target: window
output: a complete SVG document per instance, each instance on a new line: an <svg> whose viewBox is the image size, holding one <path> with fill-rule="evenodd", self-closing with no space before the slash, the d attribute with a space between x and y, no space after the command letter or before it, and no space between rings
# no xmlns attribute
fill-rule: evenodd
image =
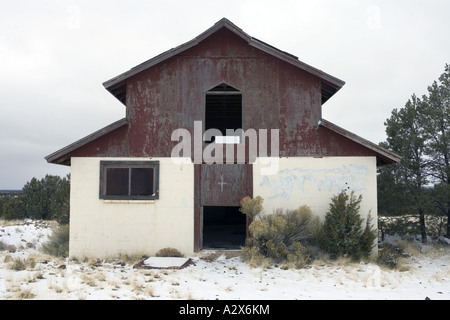
<svg viewBox="0 0 450 320"><path fill-rule="evenodd" d="M226 130L231 129L234 131L238 129L242 129L242 95L240 91L226 84L223 83L206 92L205 111L205 130L212 129L219 129L223 137L226 137ZM228 143L239 143L241 137L236 134L226 138L222 138L212 137L210 141L206 142Z"/></svg>
<svg viewBox="0 0 450 320"><path fill-rule="evenodd" d="M100 161L100 199L125 200L151 200L159 198L159 161Z"/></svg>

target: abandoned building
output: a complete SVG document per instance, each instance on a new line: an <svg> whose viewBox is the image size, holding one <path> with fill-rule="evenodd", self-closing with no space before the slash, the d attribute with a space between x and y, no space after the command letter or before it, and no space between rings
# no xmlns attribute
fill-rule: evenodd
<svg viewBox="0 0 450 320"><path fill-rule="evenodd" d="M167 51L103 83L104 87L125 106L125 117L47 156L48 163L71 166L70 223L70 256L106 257L124 253L152 255L162 248L173 247L187 255L205 249L238 249L244 244L249 222L239 209L241 199L247 196L264 198L264 211L269 213L278 208L296 208L306 203L315 214L323 217L328 209L331 197L343 190L351 190L363 195L361 215L377 216L377 193L376 174L377 166L399 162L399 156L322 118L322 106L344 85L343 81L300 61L297 57L252 37L228 20L224 18L194 39Z"/></svg>

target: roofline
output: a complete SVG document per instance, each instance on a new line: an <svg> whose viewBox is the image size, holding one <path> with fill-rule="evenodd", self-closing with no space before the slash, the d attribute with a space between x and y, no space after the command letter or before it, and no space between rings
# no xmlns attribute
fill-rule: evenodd
<svg viewBox="0 0 450 320"><path fill-rule="evenodd" d="M312 74L317 76L327 82L338 90L345 84L345 82L320 70L298 60L299 59L295 56L280 50L246 34L243 30L238 27L226 18L222 18L211 27L193 39L181 45L160 54L107 81L103 82L103 86L108 89L124 81L132 76L137 74L144 70L160 63L193 47L197 45L202 41L217 31L224 27L231 31L248 43L249 45L295 66Z"/></svg>
<svg viewBox="0 0 450 320"><path fill-rule="evenodd" d="M319 125L324 127L361 145L375 152L383 161L377 162L378 165L399 163L401 160L401 156L357 135L322 118ZM67 159L71 152L105 135L123 126L128 124L127 119L123 118L79 140L45 157L46 161L50 163L62 164ZM57 162L56 160L63 158Z"/></svg>
<svg viewBox="0 0 450 320"><path fill-rule="evenodd" d="M357 135L338 126L328 121L329 120L322 119L318 124L328 129L353 141L358 143L371 150L378 154L383 161L377 161L377 165L392 164L397 163L401 161L401 156L378 145Z"/></svg>
<svg viewBox="0 0 450 320"><path fill-rule="evenodd" d="M70 155L71 152L99 138L127 124L127 119L123 118L91 134L53 153L45 157L46 161L49 163L61 164L67 159L67 155ZM62 160L56 162L56 160L63 158Z"/></svg>

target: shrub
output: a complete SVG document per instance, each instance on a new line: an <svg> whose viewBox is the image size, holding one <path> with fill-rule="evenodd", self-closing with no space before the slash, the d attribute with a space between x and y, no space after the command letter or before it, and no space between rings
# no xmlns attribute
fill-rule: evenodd
<svg viewBox="0 0 450 320"><path fill-rule="evenodd" d="M378 251L377 262L380 265L386 267L390 269L400 269L404 268L403 265L403 261L407 258L409 258L409 256L401 246L397 244L393 243L383 243Z"/></svg>
<svg viewBox="0 0 450 320"><path fill-rule="evenodd" d="M260 252L258 247L254 246L247 245L246 247L242 248L241 253L241 259L245 261L248 264L253 267L266 267L265 263L266 264L269 264L267 260Z"/></svg>
<svg viewBox="0 0 450 320"><path fill-rule="evenodd" d="M4 258L4 262L3 260L4 263L8 263L12 261L13 261L13 259L11 255L7 254Z"/></svg>
<svg viewBox="0 0 450 320"><path fill-rule="evenodd" d="M399 254L394 245L386 245L378 252L377 263L390 269L395 269L398 263Z"/></svg>
<svg viewBox="0 0 450 320"><path fill-rule="evenodd" d="M17 251L17 247L16 246L11 244L12 245L7 245L5 249L7 251L11 253L13 253Z"/></svg>
<svg viewBox="0 0 450 320"><path fill-rule="evenodd" d="M11 268L13 270L19 271L26 270L30 268L34 268L36 264L35 260L31 258L24 259L18 258L14 258L16 259L12 259L12 263ZM6 258L5 261L6 263Z"/></svg>
<svg viewBox="0 0 450 320"><path fill-rule="evenodd" d="M164 249L160 249L156 254L157 257L184 257L184 255L178 250L174 248L162 248Z"/></svg>
<svg viewBox="0 0 450 320"><path fill-rule="evenodd" d="M54 256L64 257L68 257L69 253L69 225L65 224L58 227L53 233L50 237L47 243L43 244L42 249L43 252Z"/></svg>
<svg viewBox="0 0 450 320"><path fill-rule="evenodd" d="M302 206L297 209L284 212L280 209L276 210L273 214L264 215L250 224L249 229L251 235L247 240L246 247L242 249L242 259L252 265L259 265L275 263L280 263L298 268L302 267L307 263L306 252L305 248L302 243L311 237L314 218L309 206Z"/></svg>
<svg viewBox="0 0 450 320"><path fill-rule="evenodd" d="M420 235L419 217L413 216L406 215L402 216L394 217L389 217L389 219L382 217L378 219L380 231L381 231L383 239L385 235L398 235L404 238L409 238L413 239L416 235Z"/></svg>
<svg viewBox="0 0 450 320"><path fill-rule="evenodd" d="M354 260L358 260L369 257L372 251L377 234L376 230L372 228L370 213L368 216L364 230L363 227L363 220L360 216L359 213L362 196L356 197L353 192L349 196L344 192L333 197L329 210L326 214L324 223L319 240L319 246L333 258L342 257L348 257Z"/></svg>
<svg viewBox="0 0 450 320"><path fill-rule="evenodd" d="M250 220L253 220L256 216L262 212L263 208L262 204L263 202L263 198L259 196L253 199L248 196L241 200L241 204L240 211L248 216Z"/></svg>

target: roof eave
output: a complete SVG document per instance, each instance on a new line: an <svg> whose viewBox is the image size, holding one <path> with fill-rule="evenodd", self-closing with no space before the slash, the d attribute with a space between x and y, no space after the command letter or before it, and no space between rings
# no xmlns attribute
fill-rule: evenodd
<svg viewBox="0 0 450 320"><path fill-rule="evenodd" d="M70 156L71 152L115 130L127 124L126 118L123 118L85 137L57 151L45 157L46 161L49 163L59 164L66 165L70 165Z"/></svg>
<svg viewBox="0 0 450 320"><path fill-rule="evenodd" d="M378 145L357 135L338 126L324 119L320 120L320 125L341 135L355 142L356 142L373 151L377 154L377 165L393 164L401 161L401 156Z"/></svg>
<svg viewBox="0 0 450 320"><path fill-rule="evenodd" d="M251 38L249 45L278 58L293 65L314 75L318 77L327 82L338 90L344 86L345 82L305 63L300 61L298 58L288 53L284 52L269 45L255 38Z"/></svg>

